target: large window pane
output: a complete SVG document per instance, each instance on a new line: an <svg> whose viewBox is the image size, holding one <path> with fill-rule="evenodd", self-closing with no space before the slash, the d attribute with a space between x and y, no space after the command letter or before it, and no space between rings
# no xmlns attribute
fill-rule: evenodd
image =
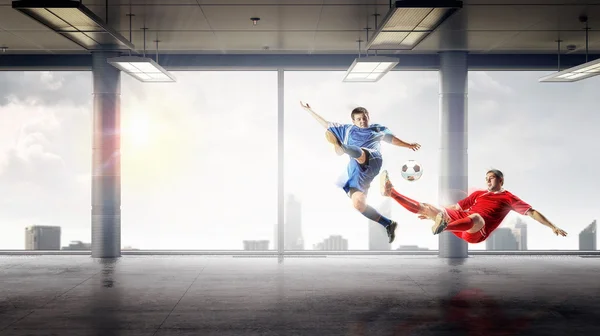
<svg viewBox="0 0 600 336"><path fill-rule="evenodd" d="M531 250L548 249L572 250L579 248L579 233L598 216L600 180L597 171L600 146L597 135L600 122L598 89L600 85L600 76L573 83L539 83L537 79L551 72L469 72L469 184L471 188L484 188L484 174L491 167L499 169L505 174L505 187L540 211L554 223L568 232L568 237L558 237L548 228L530 218L511 213L500 227L511 228L519 221L527 225L527 248ZM487 244L470 245L470 249L485 249Z"/></svg>
<svg viewBox="0 0 600 336"><path fill-rule="evenodd" d="M90 213L91 199L91 186L89 180L91 165L91 118L92 84L90 72L16 72L0 72L0 190L2 194L0 198L0 249L25 249L25 228L31 226L43 226L60 227L60 233L51 228L30 231L37 233L35 243L29 249L56 249L70 245L71 240L89 244L91 239ZM45 230L41 237L38 230Z"/></svg>
<svg viewBox="0 0 600 336"><path fill-rule="evenodd" d="M342 83L343 72L287 71L285 75L285 188L288 199L286 210L286 249L301 249L312 250L331 236L341 235L350 250L369 250L369 221L352 207L350 200L341 188L336 185L337 178L345 172L348 156L336 156L331 145L325 141L324 130L300 105L299 100L307 102L327 120L350 124L350 112L354 107L363 106L370 111L372 123L378 123L388 126L399 138L409 142L418 142L424 147L417 152L383 143L382 148L384 159L383 169L387 169L398 190L410 197L425 202L437 202L439 161L439 142L438 93L439 77L437 72L392 72L376 83ZM368 197L368 203L377 209L391 208L391 217L399 223L396 240L392 245L392 250L407 245L416 245L422 248L437 249L438 239L430 232L431 222L422 221L393 201L386 205L379 191L379 183L376 177ZM402 164L409 159L418 161L424 168L424 174L418 182L408 182L402 179L400 173ZM387 240L383 227L374 226L373 234L378 235L378 240ZM301 232L301 237L295 236L289 232ZM303 245L298 247L297 241L302 241ZM298 212L301 216L290 215Z"/></svg>
<svg viewBox="0 0 600 336"><path fill-rule="evenodd" d="M177 83L143 84L126 75L122 76L122 245L143 249L201 249L240 250L244 248L244 241L269 240L269 248L273 249L277 212L277 75L273 72L214 71L210 72L176 72Z"/></svg>

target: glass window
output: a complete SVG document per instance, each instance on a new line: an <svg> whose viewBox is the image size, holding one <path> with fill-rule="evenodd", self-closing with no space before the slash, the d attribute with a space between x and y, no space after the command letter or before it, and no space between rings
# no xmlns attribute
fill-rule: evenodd
<svg viewBox="0 0 600 336"><path fill-rule="evenodd" d="M91 72L0 71L0 189L2 193L0 200L0 249L56 249L71 245L72 240L90 244L91 238L91 187L89 178L91 167L91 129L92 89ZM42 228L48 225L55 228Z"/></svg>
<svg viewBox="0 0 600 336"><path fill-rule="evenodd" d="M385 125L399 138L408 142L419 142L423 148L417 152L385 143L381 144L384 161L382 169L387 169L398 191L421 202L437 202L439 161L439 76L437 71L391 72L375 83L342 83L344 72L336 71L286 71L285 76L285 165L286 217L286 249L322 249L381 250L390 249L385 231L381 225L372 223L354 208L345 192L335 183L345 172L349 159L348 155L336 156L332 146L325 140L325 129L305 111L301 108L300 101L308 102L324 119L341 123L351 123L350 113L354 107L363 106L369 110L371 122ZM392 249L437 248L439 240L430 232L431 222L424 222L398 204L380 195L378 176L372 184L367 200L370 205L388 214L399 223ZM415 160L423 166L424 173L420 180L413 182L404 181L400 173L402 165L406 160Z"/></svg>
<svg viewBox="0 0 600 336"><path fill-rule="evenodd" d="M277 73L254 71L196 71L192 72L175 72L177 83L144 84L123 73L122 84L122 246L143 249L236 250L274 248L277 219Z"/></svg>
<svg viewBox="0 0 600 336"><path fill-rule="evenodd" d="M526 235L526 248L530 250L579 250L579 235L598 215L600 180L596 177L600 147L596 132L600 121L598 88L600 84L600 76L572 83L539 83L538 79L553 72L500 71L496 72L473 72L469 72L469 184L471 188L485 188L484 177L487 170L493 168L501 170L505 177L505 188L533 206L559 227L568 232L568 237L557 236L547 227L530 218L511 212L501 227L497 238L510 247L510 240L520 240L519 236ZM470 245L470 249L486 249L486 243Z"/></svg>

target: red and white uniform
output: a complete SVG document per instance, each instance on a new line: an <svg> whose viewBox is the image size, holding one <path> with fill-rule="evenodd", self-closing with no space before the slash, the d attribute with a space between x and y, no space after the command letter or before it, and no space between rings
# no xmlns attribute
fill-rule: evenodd
<svg viewBox="0 0 600 336"><path fill-rule="evenodd" d="M478 243L484 241L489 235L493 231L499 226L509 212L512 210L524 216L532 207L530 205L508 191L504 190L496 192L492 192L485 190L480 190L472 193L466 198L458 202L461 210L445 209L450 221L454 221L463 218L467 217L472 214L479 214L483 219L485 223L484 227L479 231L475 233L461 232L452 232L457 236L470 243Z"/></svg>

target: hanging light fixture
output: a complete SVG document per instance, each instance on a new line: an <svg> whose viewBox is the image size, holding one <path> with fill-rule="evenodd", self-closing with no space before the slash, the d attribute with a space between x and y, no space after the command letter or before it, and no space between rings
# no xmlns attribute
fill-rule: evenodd
<svg viewBox="0 0 600 336"><path fill-rule="evenodd" d="M579 19L581 23L585 23L585 28L586 35L585 39L586 57L586 63L560 71L560 64L559 67L559 71L550 75L540 78L538 82L573 82L600 75L600 58L592 61L588 61L589 49L588 45L589 39L589 29L587 16L582 16ZM560 61L560 50L559 52L559 63Z"/></svg>
<svg viewBox="0 0 600 336"><path fill-rule="evenodd" d="M108 59L108 63L142 82L176 82L176 77L158 64L158 43L160 42L158 39L154 41L156 44L156 61L146 56L146 36L145 32L147 28L143 28L144 50L143 57L135 56L122 56Z"/></svg>

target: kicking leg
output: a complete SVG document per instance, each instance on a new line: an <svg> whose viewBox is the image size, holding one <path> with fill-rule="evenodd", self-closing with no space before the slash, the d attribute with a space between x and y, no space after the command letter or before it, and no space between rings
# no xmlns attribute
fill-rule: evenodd
<svg viewBox="0 0 600 336"><path fill-rule="evenodd" d="M338 139L334 133L329 130L326 130L325 134L327 141L334 145L334 149L337 155L342 155L345 153L359 162L357 163L364 164L367 158L365 151L360 148L361 147L350 145L345 145Z"/></svg>
<svg viewBox="0 0 600 336"><path fill-rule="evenodd" d="M384 196L391 197L408 210L414 213L427 216L430 215L430 208L426 207L422 203L418 202L398 193L393 187L386 170L383 170L380 175L380 184L381 194ZM436 216L434 215L432 218Z"/></svg>
<svg viewBox="0 0 600 336"><path fill-rule="evenodd" d="M393 242L395 238L395 230L397 226L397 223L380 214L379 212L372 207L366 204L366 194L358 190L351 190L351 198L354 208L356 209L366 217L371 220L377 222L386 228L387 233L389 238L389 243Z"/></svg>
<svg viewBox="0 0 600 336"><path fill-rule="evenodd" d="M326 129L325 136L328 142L332 143L334 146L335 153L338 155L343 155L344 151L342 147L341 148L341 143L334 134L334 133Z"/></svg>

